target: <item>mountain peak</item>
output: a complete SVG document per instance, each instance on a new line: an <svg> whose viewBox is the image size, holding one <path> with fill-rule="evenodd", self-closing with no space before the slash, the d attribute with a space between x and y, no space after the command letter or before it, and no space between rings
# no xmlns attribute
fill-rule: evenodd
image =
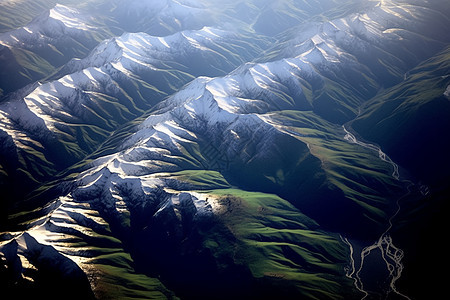
<svg viewBox="0 0 450 300"><path fill-rule="evenodd" d="M87 30L88 26L83 22L83 17L81 13L77 10L60 4L56 4L53 8L49 10L48 14L48 18L63 23L65 27L83 30Z"/></svg>
<svg viewBox="0 0 450 300"><path fill-rule="evenodd" d="M88 24L90 21L87 15L74 8L59 4L56 4L54 7L37 17L29 24L25 28L30 32L39 32L49 36L60 35L67 33L67 31L86 31L94 29L94 27Z"/></svg>

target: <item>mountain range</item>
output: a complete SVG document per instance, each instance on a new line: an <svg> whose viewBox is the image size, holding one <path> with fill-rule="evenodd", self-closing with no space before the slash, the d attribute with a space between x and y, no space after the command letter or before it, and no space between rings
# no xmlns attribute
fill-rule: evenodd
<svg viewBox="0 0 450 300"><path fill-rule="evenodd" d="M450 161L447 157L450 107L450 7L442 0L345 0L210 1L196 0L140 0L36 1L0 0L0 288L19 299L42 296L52 299L299 299L428 299L441 296L445 288L440 265L429 260L430 251L445 260L437 244L444 233L444 204L450 192L448 186Z"/></svg>

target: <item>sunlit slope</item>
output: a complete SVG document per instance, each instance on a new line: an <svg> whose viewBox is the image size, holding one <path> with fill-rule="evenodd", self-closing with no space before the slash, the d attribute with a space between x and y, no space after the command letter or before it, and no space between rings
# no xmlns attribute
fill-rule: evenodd
<svg viewBox="0 0 450 300"><path fill-rule="evenodd" d="M12 182L19 182L13 178L41 182L50 176L90 154L118 127L138 117L166 96L174 92L196 76L203 75L223 74L256 55L265 44L264 40L211 28L205 28L198 31L187 31L163 38L150 36L144 33L130 34L107 40L99 45L84 59L71 61L55 75L55 79L42 84L37 84L12 95L1 107L3 136L5 147L2 164L8 171ZM25 170L27 176L17 175L19 170Z"/></svg>
<svg viewBox="0 0 450 300"><path fill-rule="evenodd" d="M16 267L9 269L6 275L4 284L18 297L32 297L32 291L39 295L44 294L51 299L63 298L74 299L100 299L109 298L132 299L175 299L174 295L164 287L158 279L135 272L136 264L125 250L122 242L114 236L109 225L105 222L100 213L94 210L89 203L74 202L67 198L62 198L52 207L58 207L48 215L45 221L37 221L37 225L29 232L17 235L13 240L3 242L2 246L4 258L9 261L14 261Z"/></svg>

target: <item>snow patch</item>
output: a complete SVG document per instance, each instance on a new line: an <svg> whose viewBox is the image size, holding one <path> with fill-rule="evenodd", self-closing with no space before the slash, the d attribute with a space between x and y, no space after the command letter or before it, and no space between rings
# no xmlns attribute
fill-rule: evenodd
<svg viewBox="0 0 450 300"><path fill-rule="evenodd" d="M449 98L450 98L450 85L448 85L443 95Z"/></svg>

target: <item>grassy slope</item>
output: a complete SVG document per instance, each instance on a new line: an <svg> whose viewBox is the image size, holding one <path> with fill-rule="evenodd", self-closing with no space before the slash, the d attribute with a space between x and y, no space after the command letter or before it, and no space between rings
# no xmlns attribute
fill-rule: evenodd
<svg viewBox="0 0 450 300"><path fill-rule="evenodd" d="M280 296L284 299L303 297L310 299L345 299L346 293L351 294L352 286L351 281L345 279L344 272L348 250L340 241L338 235L323 231L317 223L297 210L292 204L273 194L243 191L232 187L218 171L186 170L180 172L153 174L156 178L178 180L181 184L167 186L180 191L187 189L212 199L222 207L218 215L204 225L195 226L178 247L164 238L160 240L136 227L130 236L129 226L136 226L139 218L145 218L145 225L151 220L154 212L131 211L131 214L122 214L120 221L111 219L101 211L93 210L89 204L80 202L65 202L63 210L78 226L67 226L59 220L60 212L52 217L48 230L57 233L53 238L58 251L70 255L78 253L89 253L88 259L81 264L90 281L96 296L117 299L156 299L173 298L174 294L169 291L152 275L161 272L164 284L187 299L225 299L229 296L248 295L249 299L257 299ZM155 260L163 264L159 267ZM137 239L134 244L132 236ZM62 232L66 235L58 237ZM138 253L144 253L144 258Z"/></svg>
<svg viewBox="0 0 450 300"><path fill-rule="evenodd" d="M225 176L229 182L244 189L274 193L282 197L327 228L353 234L376 235L384 228L397 197L403 193L404 186L391 176L393 169L389 164L380 160L377 152L350 143L342 138L345 134L341 127L326 121L312 112L292 111L281 111L270 114L270 119L291 135L284 134L274 141L272 148L264 151L273 151L277 155L268 154L270 161L258 155L249 162L230 162L230 171L224 170ZM252 141L246 149L248 153L258 153L257 141ZM359 232L358 228L364 228L364 232Z"/></svg>
<svg viewBox="0 0 450 300"><path fill-rule="evenodd" d="M188 189L215 203L219 206L217 217L206 226L196 226L196 234L190 234L183 243L189 244L189 238L200 237L201 248L194 250L207 254L199 263L208 263L216 266L214 270L209 271L209 279L203 278L206 274L191 272L189 276L194 277L184 281L191 283L204 280L206 286L202 287L202 291L190 292L188 287L178 283L182 292L188 299L197 293L200 300L216 291L218 299L240 295L245 295L250 299L269 299L273 297L288 299L303 297L310 299L345 299L346 295L352 293L352 282L344 278L344 270L348 250L340 241L338 236L322 230L316 222L303 214L289 202L273 194L246 191L231 187L222 175L215 171L187 170L174 173L154 174L158 178L175 178L185 183L176 187L181 190ZM221 278L221 275L237 268L242 269L239 276L242 286L231 278ZM196 254L182 253L182 261L196 261ZM183 267L175 266L181 274L170 278L176 282L183 279ZM214 281L217 291L206 283L217 277L225 281L222 284ZM175 257L165 258L163 252L161 260L176 259ZM197 268L202 269L200 264Z"/></svg>
<svg viewBox="0 0 450 300"><path fill-rule="evenodd" d="M218 196L218 202L225 207L220 218L231 231L239 241L233 255L236 263L248 265L252 275L259 280L262 290L261 295L277 295L288 299L296 297L306 297L310 299L344 299L343 289L350 288L350 283L343 280L343 268L346 262L346 249L342 246L337 237L321 231L316 223L301 213L286 201L275 195L231 189L215 190L208 193L213 196ZM205 246L216 252L219 245L214 236L206 238Z"/></svg>
<svg viewBox="0 0 450 300"><path fill-rule="evenodd" d="M6 1L2 2L0 12L0 32L5 32L15 28L21 27L30 21L36 16L48 9L54 6L58 2L50 0L46 0L30 1L23 0L21 1Z"/></svg>
<svg viewBox="0 0 450 300"><path fill-rule="evenodd" d="M0 82L2 87L6 93L14 91L30 83L43 78L55 70L54 66L34 53L30 51L22 49L17 49L3 48L0 53L0 57L2 62L2 69L0 72Z"/></svg>
<svg viewBox="0 0 450 300"><path fill-rule="evenodd" d="M445 137L447 128L450 128L450 101L443 95L450 82L448 75L450 71L450 47L443 52L424 62L410 72L403 82L383 92L368 103L365 107L362 114L352 123L352 127L365 138L379 143L394 160L407 169L415 176L424 181L431 183L439 178L446 178L447 171L450 166L450 161L446 157L449 144Z"/></svg>
<svg viewBox="0 0 450 300"><path fill-rule="evenodd" d="M352 290L343 273L348 249L343 246L336 235L325 232L315 221L302 214L289 202L273 194L257 192L250 192L232 187L218 171L186 170L181 172L158 174L153 175L158 178L174 178L186 184L171 188L195 191L215 200L220 206L218 223L199 230L202 240L202 245L210 252L220 269L226 270L235 265L247 268L252 279L250 285L257 288L261 295L281 295L287 299L300 296L310 299L344 299ZM338 139L325 121L315 123L323 129L307 129L313 118L314 114L284 111L283 119L289 117L291 122L296 121L297 129L303 127L302 135L308 132L309 137L305 138L311 143L312 151L321 157L330 182L338 187L345 193L346 197L360 206L360 213L383 227L386 220L385 210L389 204L382 194L360 182L351 181L351 177L366 178L381 188L396 190L400 189L389 176L391 169L384 163L378 163L371 153L361 153L359 147L354 147L344 141L332 150L324 141L335 144L331 139ZM235 283L230 283L230 290L235 287ZM364 166L371 165L371 170ZM227 230L223 229L220 224L224 225ZM353 162L360 167L352 166ZM374 161L370 162L370 156Z"/></svg>

